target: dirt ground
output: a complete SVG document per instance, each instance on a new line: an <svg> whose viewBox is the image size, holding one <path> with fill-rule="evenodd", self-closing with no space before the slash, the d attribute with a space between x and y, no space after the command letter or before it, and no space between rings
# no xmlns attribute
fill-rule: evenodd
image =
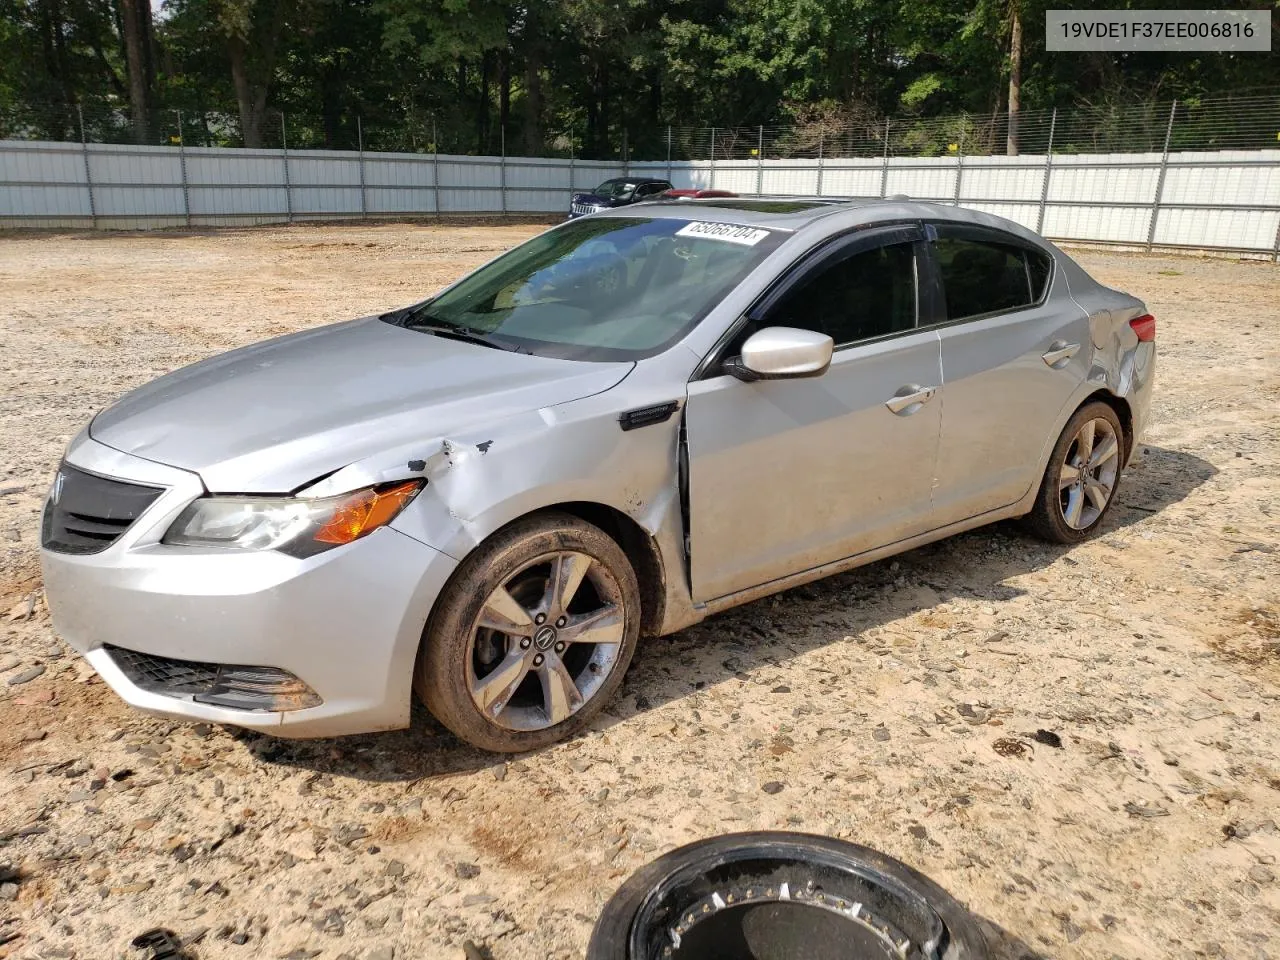
<svg viewBox="0 0 1280 960"><path fill-rule="evenodd" d="M620 697L585 737L504 762L462 747L423 715L408 732L300 744L144 717L127 710L53 634L39 592L37 511L65 443L94 412L137 383L215 352L274 334L402 306L532 233L536 225L308 226L200 233L0 236L0 933L0 958L116 958L138 932L161 925L192 939L199 958L461 958L470 939L499 959L581 957L600 906L628 874L661 852L702 836L755 828L801 829L871 844L930 874L986 920L997 958L1280 958L1280 568L1280 267L1256 262L1078 253L1097 278L1145 298L1159 319L1160 362L1153 422L1100 538L1067 551L1028 540L1011 524L982 530L721 615L679 635L643 644Z"/></svg>

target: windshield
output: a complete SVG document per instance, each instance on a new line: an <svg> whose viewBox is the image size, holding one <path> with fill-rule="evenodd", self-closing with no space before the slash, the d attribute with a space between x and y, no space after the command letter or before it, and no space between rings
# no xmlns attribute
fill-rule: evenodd
<svg viewBox="0 0 1280 960"><path fill-rule="evenodd" d="M685 334L782 240L785 235L762 228L674 219L588 218L569 222L529 240L425 304L387 318L408 328L439 326L458 328L498 344L540 355L583 360L634 360L659 353Z"/></svg>
<svg viewBox="0 0 1280 960"><path fill-rule="evenodd" d="M637 186L636 182L623 179L610 179L599 185L592 193L612 199L623 199L633 193Z"/></svg>

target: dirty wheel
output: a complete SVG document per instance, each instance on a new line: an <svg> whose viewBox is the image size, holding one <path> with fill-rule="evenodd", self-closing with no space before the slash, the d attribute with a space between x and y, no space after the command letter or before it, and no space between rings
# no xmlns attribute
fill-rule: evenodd
<svg viewBox="0 0 1280 960"><path fill-rule="evenodd" d="M1095 402L1080 408L1066 425L1050 458L1034 508L1025 521L1032 533L1052 542L1068 544L1082 541L1095 531L1113 500L1120 479L1124 453L1123 429L1114 410L1105 403Z"/></svg>
<svg viewBox="0 0 1280 960"><path fill-rule="evenodd" d="M635 574L619 545L597 527L566 514L548 514L515 523L497 534L463 562L442 594L428 627L415 678L415 688L433 714L459 737L480 748L504 752L530 751L580 731L615 692L631 659L639 629L639 593Z"/></svg>
<svg viewBox="0 0 1280 960"><path fill-rule="evenodd" d="M728 835L696 842L657 859L629 878L606 905L594 929L586 960L794 960L847 960L851 958L894 960L986 960L986 945L975 918L940 887L910 867L872 849L825 837L779 831Z"/></svg>

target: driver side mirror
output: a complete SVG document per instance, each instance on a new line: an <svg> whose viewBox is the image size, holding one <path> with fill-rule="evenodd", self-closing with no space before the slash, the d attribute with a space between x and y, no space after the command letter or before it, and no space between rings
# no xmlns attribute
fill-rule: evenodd
<svg viewBox="0 0 1280 960"><path fill-rule="evenodd" d="M831 337L814 331L785 327L767 327L751 335L743 344L740 356L724 362L724 372L746 382L759 380L816 377L825 373L832 359L834 344Z"/></svg>

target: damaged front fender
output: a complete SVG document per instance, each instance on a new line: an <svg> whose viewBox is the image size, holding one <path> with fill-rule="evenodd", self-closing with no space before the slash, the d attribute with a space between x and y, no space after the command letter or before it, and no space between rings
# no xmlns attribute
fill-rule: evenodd
<svg viewBox="0 0 1280 960"><path fill-rule="evenodd" d="M531 512L561 504L584 502L604 505L628 515L652 537L660 537L668 523L679 529L676 421L636 431L622 431L612 406L585 399L524 413L472 431L403 445L345 467L301 491L306 496L331 496L376 484L426 477L427 487L391 525L403 533L459 560L500 527Z"/></svg>
<svg viewBox="0 0 1280 960"><path fill-rule="evenodd" d="M629 519L630 533L610 532L630 540L624 544L655 603L648 631L664 634L696 622L704 614L693 607L689 594L680 493L679 451L682 396L673 397L661 370L647 377L633 377L609 391L498 417L478 417L445 433L399 444L351 463L294 492L304 496L334 496L378 484L425 478L426 486L389 526L459 562L504 525L540 510L561 509L582 516L599 516L600 507ZM659 401L674 408L670 417L623 429L626 412L652 407Z"/></svg>

